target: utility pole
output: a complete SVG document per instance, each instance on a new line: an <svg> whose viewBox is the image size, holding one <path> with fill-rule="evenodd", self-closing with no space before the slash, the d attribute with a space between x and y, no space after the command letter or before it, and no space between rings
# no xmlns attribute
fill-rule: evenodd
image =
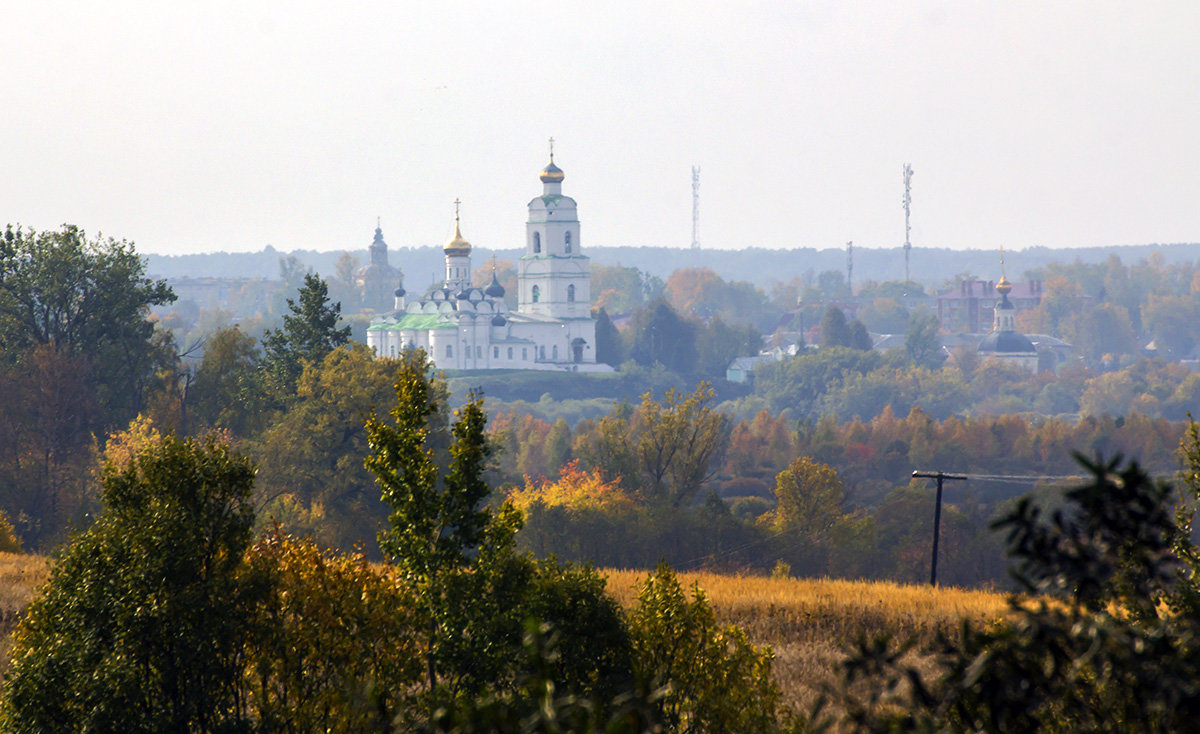
<svg viewBox="0 0 1200 734"><path fill-rule="evenodd" d="M940 528L940 522L944 480L955 480L966 481L969 477L962 475L948 474L940 471L936 472L929 472L913 471L912 478L932 478L936 480L936 497L932 548L931 573L930 582L931 586L937 587L937 568Z"/></svg>
<svg viewBox="0 0 1200 734"><path fill-rule="evenodd" d="M905 214L905 230L906 234L904 247L905 265L905 285L910 282L909 265L909 259L911 247L910 236L911 231L910 222L911 192L911 183L913 172L911 165L905 162L903 169L904 192L903 203Z"/></svg>
<svg viewBox="0 0 1200 734"><path fill-rule="evenodd" d="M691 248L695 250L699 249L698 232L699 208L700 168L697 166L692 166L692 187L693 209L692 215L693 221L693 227Z"/></svg>

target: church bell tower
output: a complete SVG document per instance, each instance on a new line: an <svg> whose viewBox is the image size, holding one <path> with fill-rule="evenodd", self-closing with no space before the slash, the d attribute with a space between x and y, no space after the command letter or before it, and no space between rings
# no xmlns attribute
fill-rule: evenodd
<svg viewBox="0 0 1200 734"><path fill-rule="evenodd" d="M553 138L550 144L550 161L540 174L544 194L531 200L528 206L527 237L525 252L518 264L518 312L558 319L590 319L590 260L581 253L580 232L576 201L562 194L563 171L554 163Z"/></svg>

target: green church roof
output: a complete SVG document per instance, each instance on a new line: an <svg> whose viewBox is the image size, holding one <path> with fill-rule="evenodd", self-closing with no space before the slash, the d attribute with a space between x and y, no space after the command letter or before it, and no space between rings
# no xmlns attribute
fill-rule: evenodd
<svg viewBox="0 0 1200 734"><path fill-rule="evenodd" d="M456 325L443 319L443 314L437 314L411 313L413 314L405 314L395 323L372 324L367 331L401 330L457 329Z"/></svg>

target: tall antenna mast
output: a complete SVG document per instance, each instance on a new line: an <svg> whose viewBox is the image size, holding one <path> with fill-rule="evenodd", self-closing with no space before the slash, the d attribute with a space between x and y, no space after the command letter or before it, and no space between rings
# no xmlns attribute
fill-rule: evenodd
<svg viewBox="0 0 1200 734"><path fill-rule="evenodd" d="M692 239L691 248L695 250L700 248L698 237L699 205L700 171L700 167L693 166L692 171L693 225Z"/></svg>
<svg viewBox="0 0 1200 734"><path fill-rule="evenodd" d="M852 279L853 263L853 242L849 241L846 246L847 258L847 286L849 296L853 297Z"/></svg>
<svg viewBox="0 0 1200 734"><path fill-rule="evenodd" d="M911 231L910 220L911 194L911 182L913 174L913 170L910 164L905 163L903 169L904 192L903 203L905 214L905 241L904 245L905 267L905 283L910 282L909 267L909 261L911 248L910 235Z"/></svg>

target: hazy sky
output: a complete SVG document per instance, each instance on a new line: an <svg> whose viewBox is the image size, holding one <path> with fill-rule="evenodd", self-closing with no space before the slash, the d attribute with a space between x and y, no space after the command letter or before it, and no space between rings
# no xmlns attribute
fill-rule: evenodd
<svg viewBox="0 0 1200 734"><path fill-rule="evenodd" d="M690 245L692 165L701 165L700 238L703 247L894 246L903 243L902 165L913 165L913 245L964 248L1200 242L1200 2L1174 2L673 2L259 2L41 2L10 3L4 14L4 59L0 67L0 207L4 220L46 229L67 222L136 242L141 251L163 253L281 249L359 249L369 244L378 215L391 247L442 244L452 230L454 198L462 197L463 234L478 247L521 246L527 202L542 190L537 177L553 135L566 193L578 200L584 245Z"/></svg>

